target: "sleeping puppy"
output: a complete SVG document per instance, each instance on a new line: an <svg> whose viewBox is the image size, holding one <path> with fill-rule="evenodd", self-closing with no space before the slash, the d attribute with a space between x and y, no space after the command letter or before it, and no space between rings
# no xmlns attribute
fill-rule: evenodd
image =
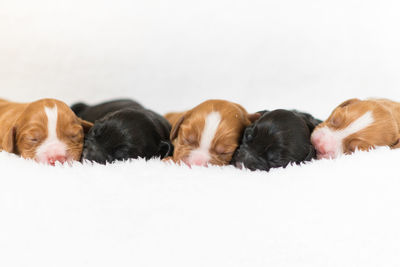
<svg viewBox="0 0 400 267"><path fill-rule="evenodd" d="M82 151L84 139L84 132L87 132L93 124L78 118L74 113L64 102L54 99L43 99L29 103L21 103L11 102L0 99L0 151L5 151L19 155L25 158L33 159L38 162L53 165L57 162L63 163L80 159Z"/></svg>
<svg viewBox="0 0 400 267"><path fill-rule="evenodd" d="M182 162L190 166L192 165L205 166L209 164L216 165L225 165L229 164L234 152L238 146L243 130L253 121L260 117L260 114L250 114L241 106L235 103L223 100L208 100L188 111L181 113L169 113L164 116L173 124L170 138L175 148L172 158L174 162Z"/></svg>
<svg viewBox="0 0 400 267"><path fill-rule="evenodd" d="M141 157L147 159L155 157L159 157L163 158L172 154L173 149L169 139L171 127L167 120L153 111L144 108L135 101L127 100L116 100L93 106L88 106L84 104L74 105L73 108L80 117L94 122L94 125L85 138L85 143L83 151L82 158L103 164L121 160L133 159Z"/></svg>
<svg viewBox="0 0 400 267"><path fill-rule="evenodd" d="M367 151L378 146L388 146L392 148L400 148L400 103L385 99L371 99L367 100L351 99L344 102L334 109L332 113L326 121L317 126L312 135L311 140L317 151L318 158L334 158L342 154L350 154L357 150Z"/></svg>
<svg viewBox="0 0 400 267"><path fill-rule="evenodd" d="M251 170L263 170L267 171L271 168L285 167L290 163L299 163L310 160L315 157L316 152L310 141L311 132L321 121L306 113L300 113L302 112L279 109L272 111L266 111L258 112L263 115L245 130L240 147L236 151L232 160L232 164L240 168L243 166Z"/></svg>
<svg viewBox="0 0 400 267"><path fill-rule="evenodd" d="M71 106L71 108L78 117L83 118L88 121L93 122L105 116L109 113L113 112L118 111L125 108L140 109L145 109L142 105L135 101L128 99L118 99L116 100L110 101L99 104L98 105L90 106L84 103L77 103Z"/></svg>

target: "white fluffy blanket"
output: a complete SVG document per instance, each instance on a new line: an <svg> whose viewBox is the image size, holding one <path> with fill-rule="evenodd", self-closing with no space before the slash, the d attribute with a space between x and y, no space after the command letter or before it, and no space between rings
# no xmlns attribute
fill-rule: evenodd
<svg viewBox="0 0 400 267"><path fill-rule="evenodd" d="M400 266L400 151L383 148L369 153L361 152L334 160L323 160L266 172L253 172L227 167L191 168L172 165L155 160L149 161L137 160L104 166L90 163L51 167L24 160L4 152L0 153L0 266L96 266L158 266L191 267L208 266Z"/></svg>

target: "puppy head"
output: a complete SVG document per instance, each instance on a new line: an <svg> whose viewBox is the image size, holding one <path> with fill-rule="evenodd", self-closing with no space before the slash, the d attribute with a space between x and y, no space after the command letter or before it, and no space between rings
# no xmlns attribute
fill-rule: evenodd
<svg viewBox="0 0 400 267"><path fill-rule="evenodd" d="M241 136L245 127L260 116L259 114L248 114L244 108L237 104L222 100L208 100L181 115L179 119L174 119L174 122L171 133L171 140L175 147L173 159L176 163L182 161L189 165L197 165L204 166L208 164L217 165L225 165L229 163L238 145Z"/></svg>
<svg viewBox="0 0 400 267"><path fill-rule="evenodd" d="M168 140L163 140L157 130L156 124L148 115L145 110L124 109L111 113L96 122L85 138L85 143L82 158L104 164L108 162L110 163L119 160L133 159L138 157L149 159L153 157L159 157L163 158L169 155L172 150L172 146Z"/></svg>
<svg viewBox="0 0 400 267"><path fill-rule="evenodd" d="M263 170L267 171L271 168L285 167L290 163L298 163L309 160L315 157L315 150L311 144L310 139L311 132L316 125L320 122L308 114L285 110L276 110L264 113L261 118L253 124L246 128L242 139L242 143L236 152L231 163L240 168L243 166L251 170Z"/></svg>
<svg viewBox="0 0 400 267"><path fill-rule="evenodd" d="M398 126L392 112L392 107L394 102L387 100L368 100L362 101L358 99L351 99L344 102L336 108L334 110L327 120L322 123L316 128L312 134L311 141L317 150L318 158L334 158L342 154L350 154L357 149L362 150L368 150L377 146L391 146L399 142L399 131Z"/></svg>
<svg viewBox="0 0 400 267"><path fill-rule="evenodd" d="M43 99L29 104L13 126L8 132L3 141L2 147L6 151L18 154L25 158L32 158L39 162L46 163L54 165L56 161L63 163L67 161L79 160L81 155L83 146L84 132L89 130L92 124L78 118L66 104L60 101L52 99Z"/></svg>

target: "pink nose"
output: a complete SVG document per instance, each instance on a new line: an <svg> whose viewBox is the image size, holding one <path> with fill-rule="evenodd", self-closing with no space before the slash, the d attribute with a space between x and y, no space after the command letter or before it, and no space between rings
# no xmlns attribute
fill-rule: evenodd
<svg viewBox="0 0 400 267"><path fill-rule="evenodd" d="M201 154L194 154L196 155L191 155L188 159L186 163L189 165L202 166L207 166L209 158L205 155Z"/></svg>
<svg viewBox="0 0 400 267"><path fill-rule="evenodd" d="M339 144L332 134L326 132L318 131L318 130L312 134L311 141L316 150L317 150L318 158L333 158L337 156L336 153Z"/></svg>
<svg viewBox="0 0 400 267"><path fill-rule="evenodd" d="M189 164L193 165L200 166L205 166L207 165L207 161L205 161L201 159L196 159L190 162L192 163Z"/></svg>
<svg viewBox="0 0 400 267"><path fill-rule="evenodd" d="M56 155L48 157L47 161L50 165L54 166L57 161L63 164L64 163L68 160L67 159L65 156L61 155Z"/></svg>

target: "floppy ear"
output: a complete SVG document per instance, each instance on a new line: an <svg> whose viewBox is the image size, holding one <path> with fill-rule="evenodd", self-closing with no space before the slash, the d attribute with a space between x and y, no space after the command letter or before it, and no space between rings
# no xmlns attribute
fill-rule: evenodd
<svg viewBox="0 0 400 267"><path fill-rule="evenodd" d="M77 116L81 116L79 115L88 108L88 105L84 103L81 102L73 104L70 108Z"/></svg>
<svg viewBox="0 0 400 267"><path fill-rule="evenodd" d="M239 104L235 103L232 103L235 105L241 110L243 115L244 115L244 118L249 120L252 124L254 122L261 117L262 114L257 112L258 113L248 113L244 107Z"/></svg>
<svg viewBox="0 0 400 267"><path fill-rule="evenodd" d="M312 133L314 129L318 124L322 123L322 121L313 117L313 116L307 113L299 112L295 110L292 111L296 113L297 117L298 116L306 123L308 128L309 128L310 132L311 133Z"/></svg>
<svg viewBox="0 0 400 267"><path fill-rule="evenodd" d="M170 124L173 126L181 117L184 113L185 112L171 112L166 114L165 113L164 117L169 123Z"/></svg>
<svg viewBox="0 0 400 267"><path fill-rule="evenodd" d="M247 114L247 117L250 121L252 123L259 119L260 118L262 114L257 112L255 113L251 113Z"/></svg>
<svg viewBox="0 0 400 267"><path fill-rule="evenodd" d="M87 134L91 128L92 126L93 128L93 123L90 122L82 119L80 118L78 118L79 121L83 128L85 134Z"/></svg>
<svg viewBox="0 0 400 267"><path fill-rule="evenodd" d="M179 129L185 118L185 117L186 112L185 114L184 114L172 125L172 129L170 135L170 139L171 141L175 139L177 137L179 130Z"/></svg>
<svg viewBox="0 0 400 267"><path fill-rule="evenodd" d="M261 116L271 111L267 110L264 110L262 111L258 111L255 113L259 113Z"/></svg>
<svg viewBox="0 0 400 267"><path fill-rule="evenodd" d="M357 102L361 101L361 100L357 98L352 98L354 99L350 99L345 101L338 106L339 107L344 107Z"/></svg>
<svg viewBox="0 0 400 267"><path fill-rule="evenodd" d="M15 140L16 136L16 127L11 127L13 128L10 128L5 136L1 145L1 149L7 152L12 153L17 153L15 146L16 144Z"/></svg>
<svg viewBox="0 0 400 267"><path fill-rule="evenodd" d="M173 145L168 141L161 141L159 146L159 150L158 152L161 157L161 159L166 158L164 157L172 156L173 152Z"/></svg>

